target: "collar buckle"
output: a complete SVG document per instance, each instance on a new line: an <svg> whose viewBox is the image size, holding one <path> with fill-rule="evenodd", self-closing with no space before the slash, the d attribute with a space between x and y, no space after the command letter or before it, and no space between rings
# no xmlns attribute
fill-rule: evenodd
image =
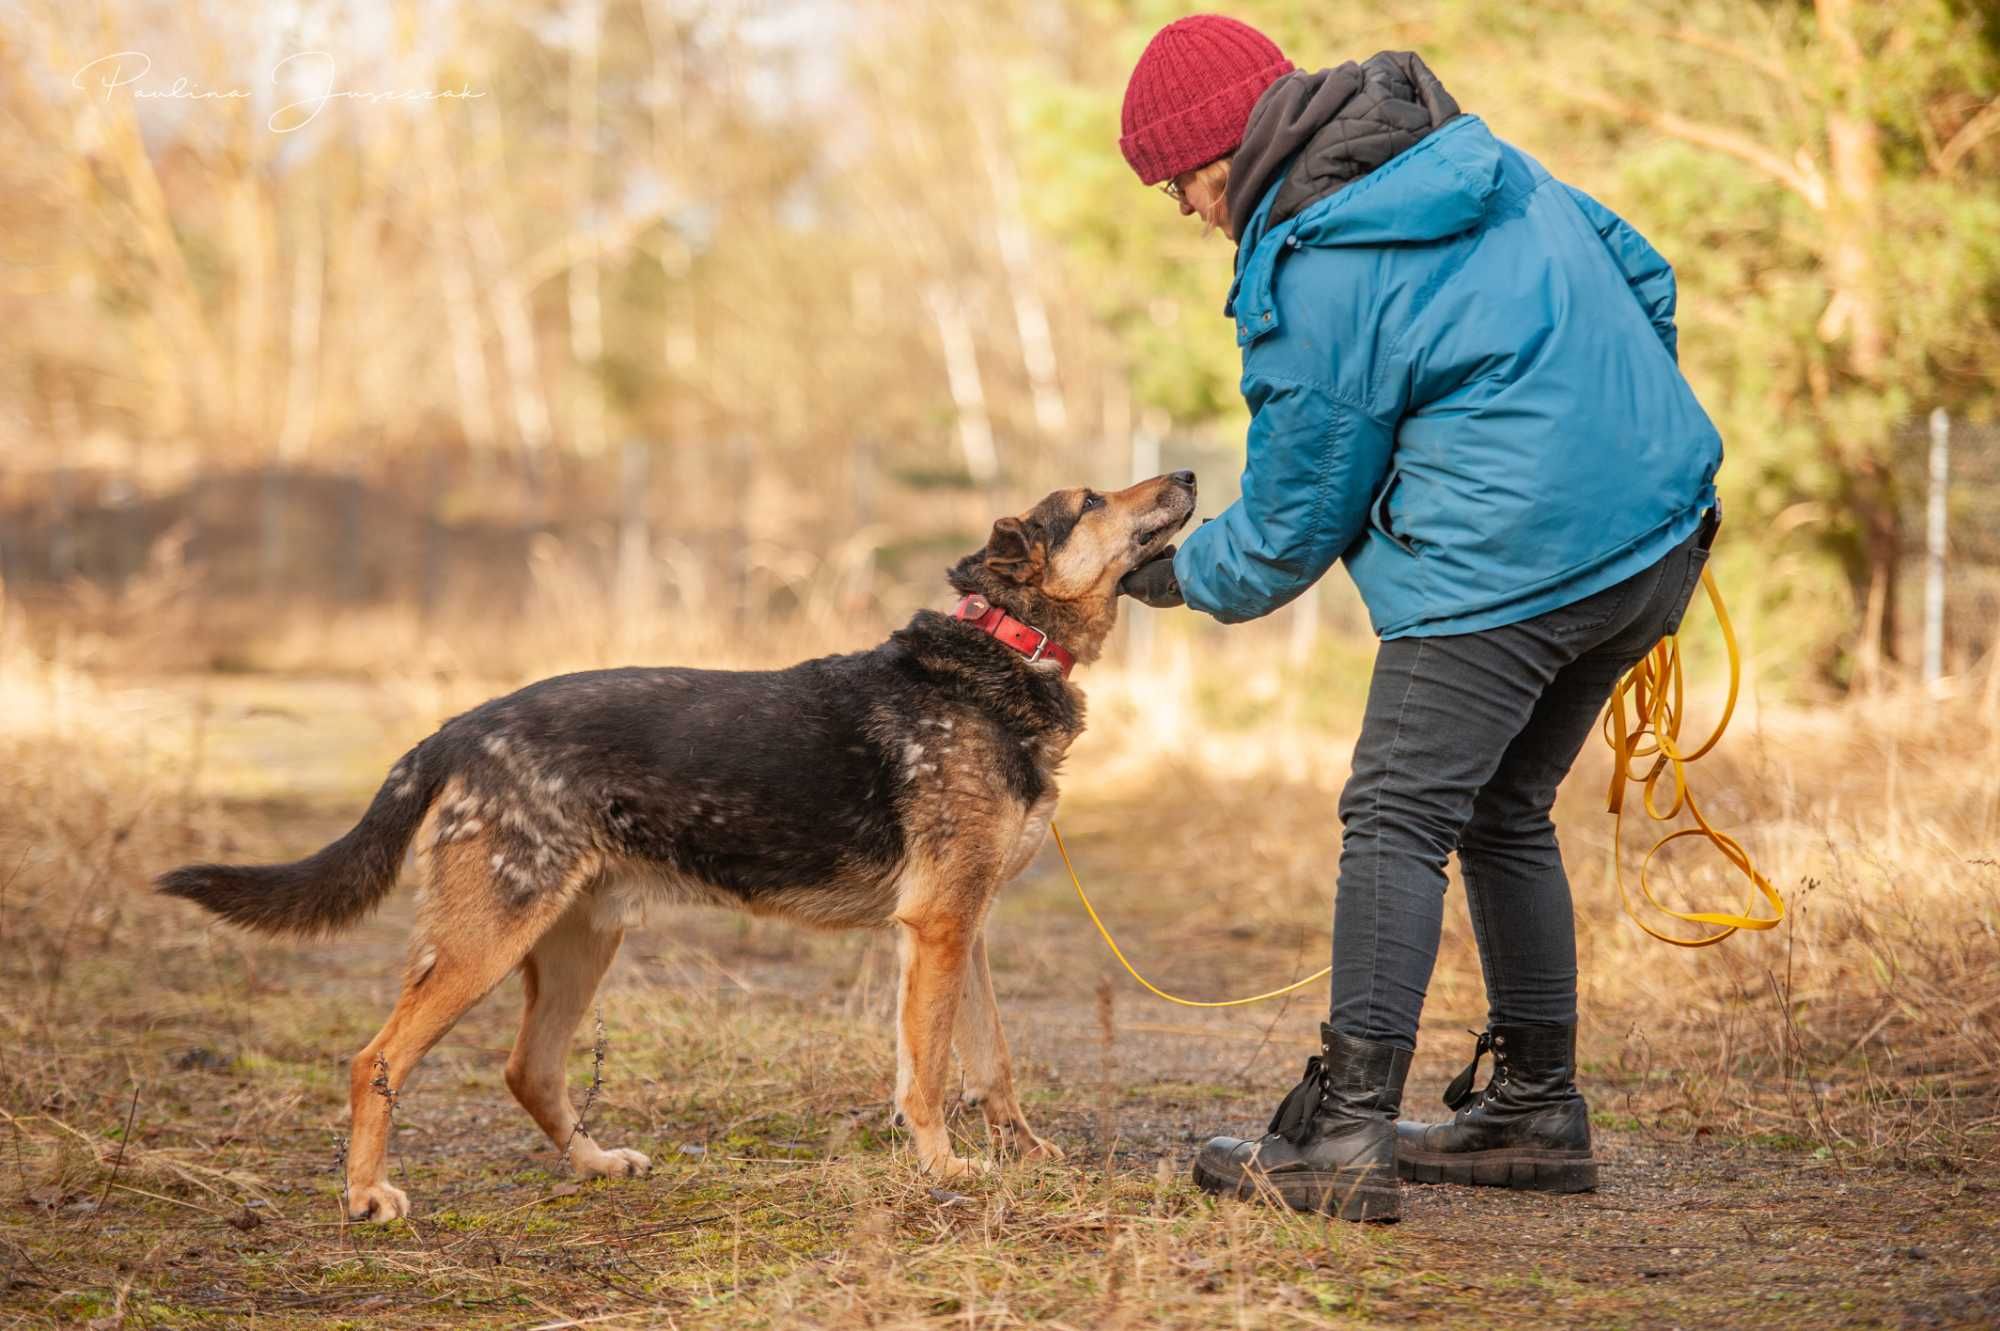
<svg viewBox="0 0 2000 1331"><path fill-rule="evenodd" d="M980 595L974 593L965 595L953 612L953 618L962 621L1018 652L1031 664L1047 660L1056 664L1066 679L1075 665L1074 657L1046 631L1012 616ZM1038 640L1031 645L1026 641L1031 633Z"/></svg>

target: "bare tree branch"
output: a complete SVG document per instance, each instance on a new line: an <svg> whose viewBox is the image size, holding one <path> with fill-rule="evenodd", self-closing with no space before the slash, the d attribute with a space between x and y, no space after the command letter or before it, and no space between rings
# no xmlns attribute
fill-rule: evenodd
<svg viewBox="0 0 2000 1331"><path fill-rule="evenodd" d="M1759 53L1717 36L1686 25L1670 29L1658 28L1653 30L1654 34L1664 39L1736 61L1788 87L1796 86L1796 76L1787 63L1779 57Z"/></svg>
<svg viewBox="0 0 2000 1331"><path fill-rule="evenodd" d="M1936 154L1933 165L1940 176L1949 176L1966 156L1984 140L2000 132L2000 96L1990 101L1955 132Z"/></svg>
<svg viewBox="0 0 2000 1331"><path fill-rule="evenodd" d="M1796 73L1780 54L1756 51L1726 38L1685 23L1670 27L1654 23L1636 24L1622 30L1634 35L1643 35L1723 56L1742 64L1785 86L1788 92L1797 92L1798 81ZM1605 15L1588 5L1558 0L1538 7L1543 10L1558 12L1598 28L1605 24Z"/></svg>
<svg viewBox="0 0 2000 1331"><path fill-rule="evenodd" d="M1618 98L1599 89L1583 86L1562 89L1569 98L1633 123L1646 125L1674 138L1734 157L1790 190L1816 210L1824 210L1827 204L1826 184L1818 166L1803 149L1792 163L1739 131L1684 118L1672 112Z"/></svg>
<svg viewBox="0 0 2000 1331"><path fill-rule="evenodd" d="M1857 69L1865 66L1867 58L1853 30L1854 0L1815 0L1814 6L1821 35L1846 64Z"/></svg>

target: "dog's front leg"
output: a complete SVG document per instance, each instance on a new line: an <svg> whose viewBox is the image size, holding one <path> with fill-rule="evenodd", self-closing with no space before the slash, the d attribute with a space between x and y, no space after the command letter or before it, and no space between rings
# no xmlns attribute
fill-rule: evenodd
<svg viewBox="0 0 2000 1331"><path fill-rule="evenodd" d="M992 1140L1000 1150L1018 1153L1026 1158L1060 1159L1062 1151L1035 1135L1019 1105L1014 1086L1010 1053L994 999L983 926L970 947L954 1039L965 1074L964 1103L981 1108Z"/></svg>
<svg viewBox="0 0 2000 1331"><path fill-rule="evenodd" d="M897 1016L898 1056L896 1108L914 1139L920 1167L944 1179L982 1171L990 1166L958 1157L953 1151L943 1109L952 1035L961 1001L971 939L976 926L961 913L939 903L927 902L899 909L901 973Z"/></svg>

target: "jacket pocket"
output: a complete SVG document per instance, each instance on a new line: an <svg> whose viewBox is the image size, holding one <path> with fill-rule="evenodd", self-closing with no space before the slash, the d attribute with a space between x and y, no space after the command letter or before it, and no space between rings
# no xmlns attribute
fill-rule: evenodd
<svg viewBox="0 0 2000 1331"><path fill-rule="evenodd" d="M1408 537L1399 534L1393 529L1390 511L1390 502L1403 477L1400 468L1393 467L1370 508L1369 522L1372 529L1408 554L1415 556L1420 554L1416 543Z"/></svg>

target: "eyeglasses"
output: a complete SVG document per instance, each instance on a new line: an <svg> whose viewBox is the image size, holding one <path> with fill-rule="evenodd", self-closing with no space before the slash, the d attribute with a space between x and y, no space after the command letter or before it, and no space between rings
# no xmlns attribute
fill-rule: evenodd
<svg viewBox="0 0 2000 1331"><path fill-rule="evenodd" d="M1176 178L1158 185L1158 189L1177 204L1185 202L1185 192Z"/></svg>

